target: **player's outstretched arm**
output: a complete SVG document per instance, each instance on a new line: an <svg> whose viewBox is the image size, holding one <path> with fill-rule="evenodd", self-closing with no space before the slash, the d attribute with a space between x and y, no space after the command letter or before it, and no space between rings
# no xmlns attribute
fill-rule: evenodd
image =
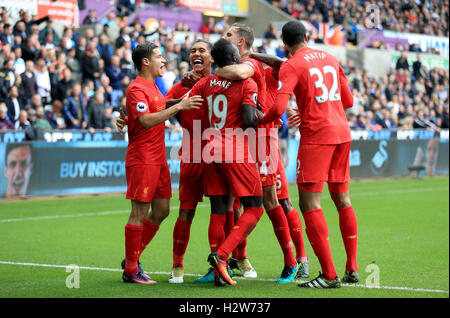
<svg viewBox="0 0 450 318"><path fill-rule="evenodd" d="M139 121L145 129L148 129L158 125L164 122L171 117L175 115L179 112L184 110L195 109L199 109L203 102L203 98L199 95L195 95L195 96L183 98L180 102L173 106L167 109L160 112L152 113L148 113L138 117Z"/></svg>
<svg viewBox="0 0 450 318"><path fill-rule="evenodd" d="M284 60L276 56L262 53L252 52L249 56L273 68L279 69L284 61Z"/></svg>
<svg viewBox="0 0 450 318"><path fill-rule="evenodd" d="M172 99L166 100L166 109L171 107L181 102L182 100L182 98L177 98L179 99Z"/></svg>
<svg viewBox="0 0 450 318"><path fill-rule="evenodd" d="M219 68L215 70L215 75L230 80L243 80L249 78L253 76L255 72L253 68L249 65L245 64L233 64L235 65L230 65Z"/></svg>

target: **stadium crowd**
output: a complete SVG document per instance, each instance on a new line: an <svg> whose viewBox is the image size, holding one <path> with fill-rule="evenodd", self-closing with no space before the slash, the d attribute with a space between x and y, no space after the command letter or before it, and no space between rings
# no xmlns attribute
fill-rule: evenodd
<svg viewBox="0 0 450 318"><path fill-rule="evenodd" d="M266 0L268 2L295 18L302 20L308 20L317 25L323 22L331 24L343 25L347 28L356 30L364 26L367 15L375 6L379 8L379 24L375 27L382 29L403 32L442 36L449 37L449 4L448 0L405 0L401 1L389 0L382 0L378 1L370 0L361 0L357 1L351 0Z"/></svg>
<svg viewBox="0 0 450 318"><path fill-rule="evenodd" d="M59 34L48 17L36 20L23 10L19 20L12 19L4 8L0 8L0 129L26 130L30 127L44 129L80 129L116 131L114 120L119 114L119 107L125 105L125 92L128 85L137 75L131 59L132 48L148 39L149 33L139 20L128 22L127 14L120 14L123 10L112 11L99 22L95 9L90 12L81 24L86 25L100 24L103 30L96 35L93 28L87 28L82 35L76 27L67 27ZM420 54L413 65L409 65L404 54L389 74L381 78L371 77L363 70L354 67L351 61L343 65L354 95L355 105L348 113L349 125L356 129L398 129L437 127L448 128L448 95L449 71L441 69L428 69L420 63ZM151 34L155 42L160 45L167 61L164 76L156 81L163 95L190 69L189 51L193 39L186 37L183 44L175 41L176 31L185 31L189 28L181 22L174 31L168 28L160 20L159 28ZM330 19L336 19L336 14L342 13L344 18L353 10L352 1L325 1L325 8L332 5L332 9L323 11L318 1L279 1L277 5L284 9L293 4L303 9L302 14L321 12ZM229 26L227 16L218 19L210 18L194 36L194 40L201 37L208 39L211 33L223 33ZM285 57L285 52L282 46L273 51L265 40L263 46L253 49ZM264 38L269 40L278 38L278 31L270 24ZM428 12L432 15L442 6L433 1L427 1ZM182 131L178 123L173 119L166 123L167 129ZM109 32L112 25L120 27L120 36L114 39ZM446 12L438 12L441 18L448 13L448 7ZM448 36L448 24L442 27ZM392 1L384 1L386 7L390 6ZM433 30L433 22L426 24ZM403 21L400 15L396 20ZM426 28L418 31L428 32ZM357 19L361 14L354 14ZM420 27L416 22L413 27Z"/></svg>

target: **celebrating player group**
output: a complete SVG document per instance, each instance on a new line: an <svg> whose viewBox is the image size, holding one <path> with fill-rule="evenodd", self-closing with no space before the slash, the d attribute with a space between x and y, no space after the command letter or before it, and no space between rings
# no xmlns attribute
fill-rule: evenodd
<svg viewBox="0 0 450 318"><path fill-rule="evenodd" d="M205 275L195 280L196 283L213 283L217 286L235 285L233 270L239 270L244 277L257 278L257 273L250 263L247 253L247 239L266 210L283 255L284 266L276 283L287 283L309 277L309 263L305 250L301 217L289 198L288 184L278 145L278 129L281 117L287 109L291 94L295 95L298 107L296 114L289 118L289 125L299 127L301 137L297 160L297 181L300 204L308 239L319 261L322 271L319 276L297 286L309 288L340 288L341 282L334 265L328 240L328 228L321 206L321 198L324 182L328 183L328 188L339 215L339 224L347 257L347 262L342 281L349 283L358 283L357 250L357 220L349 196L349 157L351 137L344 110L353 106L353 99L344 74L336 58L328 53L307 47L306 29L300 21L290 21L283 26L282 38L290 57L286 60L263 54L251 53L254 37L253 30L248 26L236 23L213 45L204 40L194 41L190 53L191 71L164 96L159 92L154 79L161 76L166 62L158 46L152 43L139 44L133 51L132 58L139 75L126 90L126 117L123 111L117 125L122 129L127 124L129 141L126 157L127 199L131 200L131 213L125 228L125 258L122 262L123 281L141 284L156 284L141 268L139 257L152 240L170 210L171 184L164 142L164 122L175 115L183 128L183 139L180 151L179 212L173 231L173 263L169 283L183 283L184 270L183 259L189 242L191 226L198 202L209 196L211 210L208 237L211 253L207 258L211 266ZM211 64L213 60L217 66L213 76Z"/></svg>

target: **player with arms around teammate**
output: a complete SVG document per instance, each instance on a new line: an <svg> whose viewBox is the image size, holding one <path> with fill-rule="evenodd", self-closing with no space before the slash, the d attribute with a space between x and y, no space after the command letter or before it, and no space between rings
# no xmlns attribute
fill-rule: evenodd
<svg viewBox="0 0 450 318"><path fill-rule="evenodd" d="M307 47L306 29L302 23L297 21L290 21L283 26L282 31L283 41L292 57L282 64L279 74L279 89L272 110L262 120L269 121L283 113L291 94L295 94L299 108L299 114L289 120L293 124L300 124L301 137L297 165L297 181L301 211L304 217L307 236L320 263L323 272L316 278L298 286L313 288L340 288L341 282L335 269L328 240L328 228L321 205L321 199L324 182L328 183L330 195L339 213L339 224L347 256L346 269L343 280L350 283L358 282L358 271L356 259L357 249L357 222L355 213L350 200L349 189L349 153L351 146L351 136L344 109L352 107L353 99L345 76L336 58L328 53Z"/></svg>
<svg viewBox="0 0 450 318"><path fill-rule="evenodd" d="M158 46L153 43L146 42L137 46L132 53L132 59L138 71L138 76L128 87L126 95L126 101L129 142L126 155L126 167L127 189L126 198L131 200L131 213L125 228L125 257L123 277L124 282L144 284L152 284L156 283L147 276L138 263L140 255L156 234L162 221L168 216L171 193L171 187L170 174L167 162L165 146L164 121L183 110L198 108L204 100L199 96L194 96L183 100L170 108L166 109L166 102L155 83L155 78L162 76L165 61ZM152 209L149 214L150 204Z"/></svg>
<svg viewBox="0 0 450 318"><path fill-rule="evenodd" d="M263 204L268 216L272 223L274 232L284 256L284 267L277 283L288 283L294 280L299 267L305 270L300 276L308 276L307 271L308 265L306 259L302 259L305 263L298 265L292 249L291 236L288 220L277 198L276 179L276 167L275 162L278 158L276 150L276 142L270 142L271 137L267 134L258 137L263 138L266 145L266 153L270 153L271 163L261 158L257 159L258 163L263 190ZM266 100L266 90L265 73L264 68L260 62L250 56L254 40L254 34L252 29L248 26L243 24L236 23L221 37L232 43L238 47L242 62L241 64L230 65L216 70L216 75L233 80L240 80L251 78L258 84L258 106L264 113L268 112ZM264 124L258 124L258 128L266 128L267 133L274 127L272 122L268 122ZM298 236L301 232L293 232L293 236ZM297 217L297 221L301 218Z"/></svg>
<svg viewBox="0 0 450 318"><path fill-rule="evenodd" d="M251 79L235 82L213 75L199 81L193 88L190 94L204 96L207 102L204 112L204 123L208 125L203 134L203 138L207 140L202 152L205 163L205 194L210 197L211 205L211 218L218 219L217 226L209 231L209 237L211 252L207 260L221 274L215 278L215 285L222 286L222 277L229 285L237 284L230 278L227 268L227 260L232 252L253 230L263 213L262 204L262 188L257 167L254 159L249 151L250 137L246 138L247 127L255 127L257 122L256 109L257 93L258 89L256 83ZM211 53L218 67L235 64L240 62L239 52L235 46L224 39L217 41L213 47ZM239 198L244 208L244 212L232 230L225 239L224 227L230 191L234 197ZM253 130L253 139L257 138Z"/></svg>
<svg viewBox="0 0 450 318"><path fill-rule="evenodd" d="M183 261L190 237L190 230L193 219L195 215L197 204L203 200L204 184L203 186L204 174L203 164L200 159L194 162L194 151L193 147L194 129L194 122L201 125L203 109L192 109L177 114L177 118L186 133L183 133L183 140L180 152L181 161L180 166L179 194L180 204L179 215L175 223L173 231L173 263L171 275L169 279L169 283L183 283L184 270ZM196 79L211 75L211 44L205 40L199 39L194 42L190 50L190 62L193 68L192 73ZM181 98L191 90L192 86L186 86L182 80L171 87L166 96L166 100Z"/></svg>

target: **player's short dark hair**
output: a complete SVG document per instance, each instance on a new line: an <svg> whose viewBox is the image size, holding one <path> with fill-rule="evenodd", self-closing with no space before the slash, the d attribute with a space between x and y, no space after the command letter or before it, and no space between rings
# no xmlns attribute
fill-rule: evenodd
<svg viewBox="0 0 450 318"><path fill-rule="evenodd" d="M207 46L208 51L211 52L212 46L212 45L209 41L202 39L198 39L194 41L191 47L191 50L195 44L200 43L205 43Z"/></svg>
<svg viewBox="0 0 450 318"><path fill-rule="evenodd" d="M142 59L145 58L151 58L154 49L160 48L159 47L159 46L152 42L146 42L138 45L132 52L132 59L134 64L138 70L140 70L142 66Z"/></svg>
<svg viewBox="0 0 450 318"><path fill-rule="evenodd" d="M234 64L239 61L239 56L239 52L236 46L228 41L223 39L219 39L212 47L211 51L211 55L218 67L223 67L229 65Z"/></svg>
<svg viewBox="0 0 450 318"><path fill-rule="evenodd" d="M306 29L302 22L298 21L288 21L282 28L282 38L285 43L290 46L298 44L304 41L305 37L307 33Z"/></svg>
<svg viewBox="0 0 450 318"><path fill-rule="evenodd" d="M245 40L246 48L249 49L253 46L254 38L254 33L253 29L249 26L245 24L239 23L235 23L230 27L234 27L239 36L244 38Z"/></svg>

